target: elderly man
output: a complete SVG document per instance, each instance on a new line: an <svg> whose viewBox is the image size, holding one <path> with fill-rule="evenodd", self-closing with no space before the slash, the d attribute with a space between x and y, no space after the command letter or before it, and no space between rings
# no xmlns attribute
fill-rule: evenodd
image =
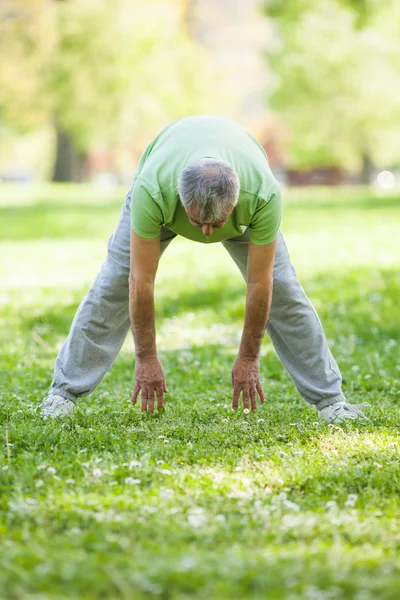
<svg viewBox="0 0 400 600"><path fill-rule="evenodd" d="M142 410L153 414L156 396L158 409L162 408L167 388L163 369L157 354L154 301L154 283L160 256L177 234L199 243L222 243L238 266L247 284L245 320L241 342L232 372L232 409L237 410L242 397L244 410L256 411L257 394L263 403L265 396L259 374L259 357L264 331L268 332L278 355L303 398L317 409L319 416L328 423L364 417L357 406L347 404L341 390L341 374L328 346L321 324L298 280L279 228L281 217L281 197L279 187L271 172L264 150L245 129L223 118L198 116L185 118L172 124L159 134L142 155L131 189L127 195L116 231L110 238L107 257L97 278L77 311L69 335L56 360L54 377L49 394L42 405L43 416L67 415L72 411L78 398L90 394L102 379L119 352L131 324L135 343L135 382L132 399L135 404L140 392Z"/></svg>

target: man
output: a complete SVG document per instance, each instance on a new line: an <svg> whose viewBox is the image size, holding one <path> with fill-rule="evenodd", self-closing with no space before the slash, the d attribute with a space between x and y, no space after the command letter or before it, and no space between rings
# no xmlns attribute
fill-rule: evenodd
<svg viewBox="0 0 400 600"><path fill-rule="evenodd" d="M241 396L245 412L256 410L257 394L263 403L265 397L259 374L260 346L266 329L282 362L303 398L316 408L320 417L330 423L364 416L356 405L348 405L341 391L342 379L337 365L331 354L320 321L296 277L279 227L281 218L281 200L280 189L270 170L265 152L255 139L243 128L222 118L198 116L178 120L159 134L142 155L131 189L127 196L117 228L109 241L107 258L94 284L78 309L69 335L56 360L54 377L49 395L42 404L43 416L68 415L74 408L77 398L90 394L99 383L118 354L131 324L135 343L135 384L131 401L135 404L140 392L142 409L153 414L156 396L158 410L162 407L167 386L156 348L154 304L154 283L160 256L177 234L200 243L221 242L235 261L247 283L245 321L239 350L232 372L233 393L232 408L238 409Z"/></svg>

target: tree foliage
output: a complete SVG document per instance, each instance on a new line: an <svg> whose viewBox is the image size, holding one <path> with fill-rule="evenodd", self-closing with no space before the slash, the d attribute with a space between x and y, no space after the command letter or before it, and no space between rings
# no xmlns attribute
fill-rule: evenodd
<svg viewBox="0 0 400 600"><path fill-rule="evenodd" d="M183 3L176 0L147 0L145 4L139 0L107 0L99 10L99 2L67 2L59 9L57 17L58 41L55 57L52 63L50 87L53 93L55 113L63 128L71 133L81 148L87 148L94 139L106 139L115 141L128 130L138 132L179 117L185 108L201 109L206 97L201 88L201 70L204 66L200 50L185 33Z"/></svg>
<svg viewBox="0 0 400 600"><path fill-rule="evenodd" d="M3 65L0 76L0 118L10 126L24 130L34 128L46 121L51 121L72 139L78 150L85 151L98 141L115 144L128 136L157 128L166 122L181 117L185 111L198 112L206 109L209 96L205 80L209 75L209 64L201 50L187 34L185 20L186 1L181 0L69 0L62 2L47 0L8 0L1 9L2 37L0 49Z"/></svg>
<svg viewBox="0 0 400 600"><path fill-rule="evenodd" d="M296 164L306 166L313 164L340 164L350 167L358 167L363 157L369 156L377 163L398 162L397 140L400 134L397 115L400 102L400 5L394 0L371 1L353 0L325 0L315 3L310 0L290 0L284 3L270 2L268 12L278 25L279 44L270 59L278 75L276 88L271 97L272 104L292 132L289 148L289 156Z"/></svg>
<svg viewBox="0 0 400 600"><path fill-rule="evenodd" d="M50 109L50 105L46 82L48 62L48 58L51 54L54 43L54 33L52 25L52 11L46 0L6 0L0 4L0 124L6 124L20 132L28 131L41 125L44 121Z"/></svg>

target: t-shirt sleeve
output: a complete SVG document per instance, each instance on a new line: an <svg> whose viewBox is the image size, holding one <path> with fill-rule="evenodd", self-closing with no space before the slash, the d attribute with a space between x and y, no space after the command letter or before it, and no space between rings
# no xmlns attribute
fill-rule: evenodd
<svg viewBox="0 0 400 600"><path fill-rule="evenodd" d="M160 207L149 192L144 184L137 182L132 191L131 204L131 229L140 236L146 238L155 238L159 236L163 221L163 216Z"/></svg>
<svg viewBox="0 0 400 600"><path fill-rule="evenodd" d="M282 208L281 193L279 185L275 185L269 194L267 200L259 198L256 210L249 225L250 233L250 238L253 243L259 245L265 245L273 242L278 232L281 220Z"/></svg>

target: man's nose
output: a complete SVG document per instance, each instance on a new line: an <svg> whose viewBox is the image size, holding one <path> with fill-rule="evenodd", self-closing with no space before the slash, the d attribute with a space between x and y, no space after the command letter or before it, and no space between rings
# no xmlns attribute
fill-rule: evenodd
<svg viewBox="0 0 400 600"><path fill-rule="evenodd" d="M202 232L207 237L212 235L213 231L213 226L210 224L205 224L201 226Z"/></svg>

